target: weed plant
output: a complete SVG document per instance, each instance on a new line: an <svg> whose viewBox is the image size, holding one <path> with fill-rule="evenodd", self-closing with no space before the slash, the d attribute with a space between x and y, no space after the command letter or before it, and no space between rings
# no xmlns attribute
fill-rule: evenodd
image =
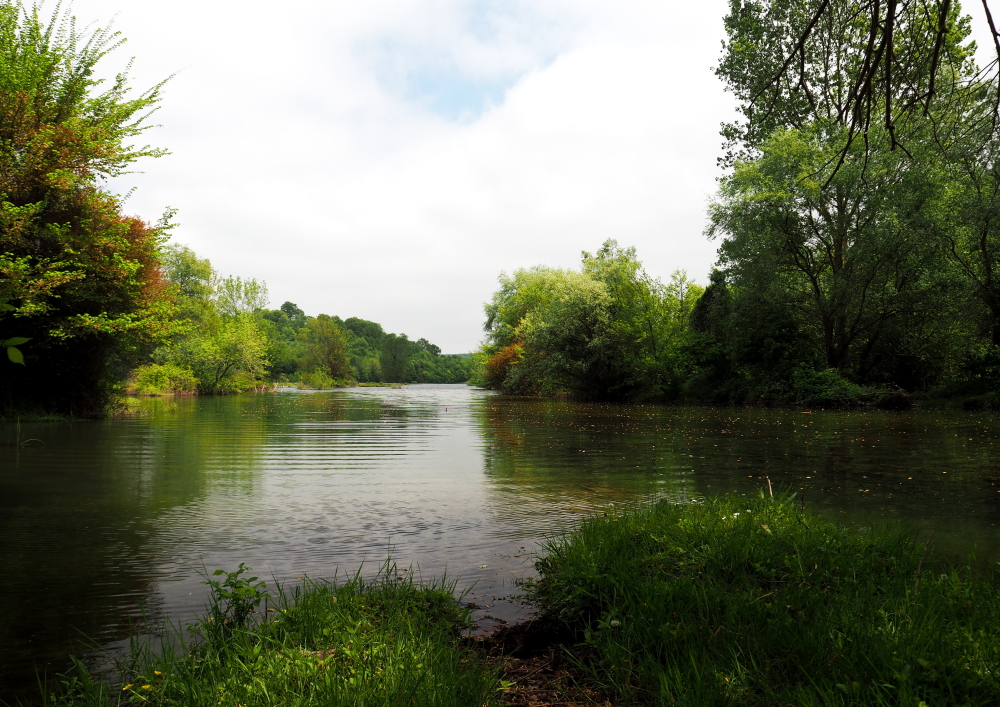
<svg viewBox="0 0 1000 707"><path fill-rule="evenodd" d="M217 580L206 578L213 596L205 616L185 633L177 632L155 650L147 643L134 642L128 656L117 660L114 675L100 679L78 662L74 674L62 676L60 688L45 695L45 705L69 707L106 707L110 705L133 705L253 707L259 705L380 707L385 706L462 707L494 704L498 683L497 675L460 643L460 631L469 623L468 612L455 602L452 584L419 585L387 562L376 579L366 581L358 573L341 585L313 580L289 591L279 587L272 607L262 582L240 576L249 568L243 567Z"/></svg>
<svg viewBox="0 0 1000 707"><path fill-rule="evenodd" d="M792 500L733 496L680 505L666 502L607 513L548 543L548 555L538 562L541 579L532 591L544 610L564 620L590 649L584 662L596 682L620 696L624 704L713 705L893 705L919 707L939 705L1000 705L1000 595L992 579L962 567L943 571L926 555L927 547L901 532L840 527L801 512Z"/></svg>

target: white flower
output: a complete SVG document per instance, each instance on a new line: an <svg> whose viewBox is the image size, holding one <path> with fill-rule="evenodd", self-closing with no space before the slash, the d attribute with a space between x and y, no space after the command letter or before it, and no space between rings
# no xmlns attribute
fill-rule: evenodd
<svg viewBox="0 0 1000 707"><path fill-rule="evenodd" d="M613 627L617 627L621 625L621 622L618 620L613 620L609 622L609 625Z"/></svg>

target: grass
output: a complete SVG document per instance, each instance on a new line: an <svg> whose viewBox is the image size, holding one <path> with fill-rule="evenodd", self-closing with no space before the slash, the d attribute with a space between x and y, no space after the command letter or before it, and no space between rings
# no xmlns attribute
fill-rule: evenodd
<svg viewBox="0 0 1000 707"><path fill-rule="evenodd" d="M460 632L468 623L468 611L455 603L454 586L442 581L425 587L417 584L387 562L377 578L365 581L359 574L342 584L310 581L289 591L280 590L273 602L268 602L261 583L240 576L247 568L224 574L225 581L212 581L213 599L205 616L185 634L178 632L154 651L150 645L136 642L126 657L116 659L113 672L102 679L78 663L75 673L61 676L58 689L47 691L46 706L164 705L253 707L257 705L390 706L444 707L494 704L498 683L497 674L461 643Z"/></svg>
<svg viewBox="0 0 1000 707"><path fill-rule="evenodd" d="M566 694L611 695L620 705L719 706L994 706L1000 703L1000 597L994 579L961 567L948 568L902 531L840 527L801 511L790 498L728 496L688 504L659 503L611 510L548 542L531 593L542 612L534 635L508 636L500 655L474 650L460 638L470 614L455 601L453 584L418 585L388 562L373 581L355 575L343 584L310 581L270 599L262 582L243 576L248 567L206 578L213 595L204 618L157 649L137 642L109 675L96 676L81 664L45 697L47 707L142 705L253 707L259 705L444 706L483 707L521 696L520 704L544 704L533 697L557 692L553 704L565 704ZM577 665L572 674L583 686L550 690L557 655ZM523 664L519 673L508 664L526 639L552 664ZM559 632L575 637L564 652L538 649L560 639Z"/></svg>
<svg viewBox="0 0 1000 707"><path fill-rule="evenodd" d="M732 496L681 505L665 502L613 512L585 521L578 529L547 543L547 555L538 564L541 579L532 591L544 610L567 624L586 648L577 655L597 685L619 696L623 704L692 705L893 705L919 707L939 705L1000 705L1000 595L992 579L958 567L944 572L927 554L927 548L898 531L879 532L835 526L800 511L791 500Z"/></svg>

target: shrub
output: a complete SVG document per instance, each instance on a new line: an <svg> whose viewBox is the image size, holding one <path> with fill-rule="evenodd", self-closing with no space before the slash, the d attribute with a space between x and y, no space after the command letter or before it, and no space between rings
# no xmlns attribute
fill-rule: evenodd
<svg viewBox="0 0 1000 707"><path fill-rule="evenodd" d="M329 389L335 387L335 381L326 371L321 368L316 368L312 373L302 373L300 377L299 389L316 389L320 390Z"/></svg>
<svg viewBox="0 0 1000 707"><path fill-rule="evenodd" d="M141 395L158 395L172 393L182 394L195 392L197 388L197 379L192 371L172 363L158 364L154 363L140 367L133 375L131 391Z"/></svg>

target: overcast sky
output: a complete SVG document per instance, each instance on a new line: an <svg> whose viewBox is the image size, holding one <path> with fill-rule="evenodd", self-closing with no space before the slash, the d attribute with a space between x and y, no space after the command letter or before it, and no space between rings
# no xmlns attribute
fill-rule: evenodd
<svg viewBox="0 0 1000 707"><path fill-rule="evenodd" d="M128 42L104 61L115 70L134 56L133 85L142 89L173 73L147 139L173 154L139 164L141 171L111 184L120 193L137 186L125 210L153 221L169 206L178 209L174 241L188 245L222 272L266 280L274 308L289 299L313 315L321 312L372 319L391 331L427 338L449 352L469 352L482 340L482 305L494 291L498 273L537 264L576 267L581 250L596 250L607 237L636 247L649 272L665 279L678 267L705 283L716 249L703 235L706 202L716 185L720 122L731 117L734 103L710 70L719 57L725 1L542 0L503 2L443 0L237 2L218 0L76 0L72 11L81 21L105 24L111 17Z"/></svg>
<svg viewBox="0 0 1000 707"><path fill-rule="evenodd" d="M664 278L680 267L704 283L716 250L703 236L706 201L716 185L719 123L731 114L732 102L710 70L719 55L725 3L534 0L527 2L420 0L261 3L212 0L75 0L73 12L83 24L111 19L129 41L104 61L114 70L135 56L132 85L141 89L173 73L147 139L173 153L140 163L140 171L111 184L120 193L137 186L125 210L153 221L169 206L178 209L174 241L188 245L222 272L266 280L274 307L289 299L312 315L321 312L377 320L388 330L430 339L448 352L469 352L482 340L482 305L494 291L498 273L537 264L576 267L581 250L596 250L607 237L636 247L649 272Z"/></svg>

